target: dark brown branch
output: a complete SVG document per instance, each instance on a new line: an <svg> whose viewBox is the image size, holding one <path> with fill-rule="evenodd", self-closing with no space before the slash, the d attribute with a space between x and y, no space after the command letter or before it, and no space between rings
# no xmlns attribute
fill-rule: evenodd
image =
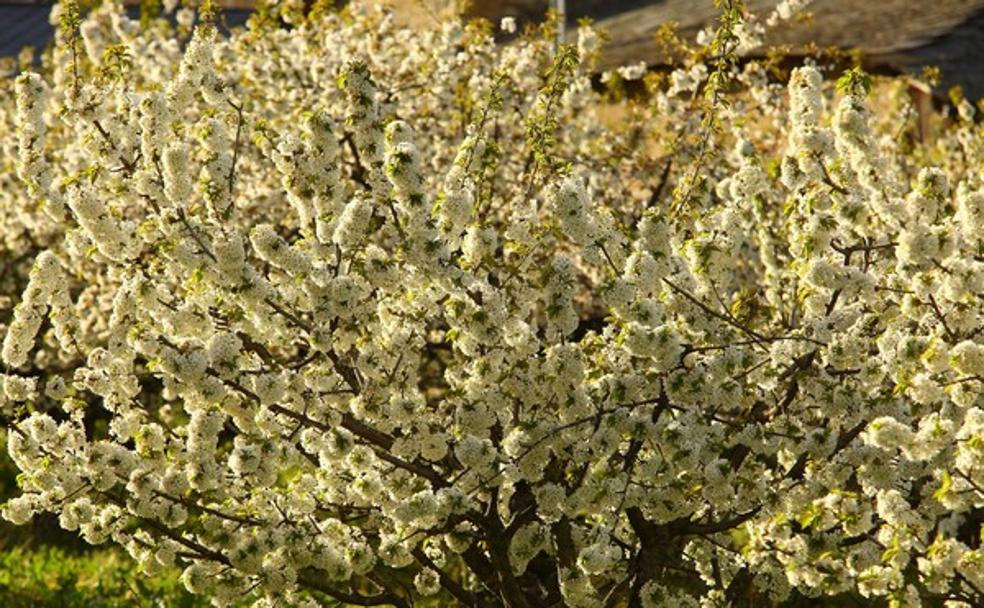
<svg viewBox="0 0 984 608"><path fill-rule="evenodd" d="M660 176L660 180L654 189L646 205L647 208L652 207L658 202L669 180L669 175L671 171L673 162L671 156L665 163Z"/></svg>
<svg viewBox="0 0 984 608"><path fill-rule="evenodd" d="M390 605L400 608L411 608L411 604L406 599L392 592L385 592L370 596L361 595L340 590L327 582L326 577L317 574L314 570L302 572L298 578L298 582L310 589L318 591L339 601L358 606L381 606Z"/></svg>
<svg viewBox="0 0 984 608"><path fill-rule="evenodd" d="M232 161L227 180L227 187L230 201L233 200L237 163L240 155L241 139L241 133L244 119L243 114L243 104L237 105L229 99L227 102L237 113L238 118L235 136Z"/></svg>
<svg viewBox="0 0 984 608"><path fill-rule="evenodd" d="M421 548L417 547L412 550L413 556L420 564L434 571L438 574L441 585L445 589L460 602L466 606L474 606L477 602L475 596L467 590L434 563Z"/></svg>

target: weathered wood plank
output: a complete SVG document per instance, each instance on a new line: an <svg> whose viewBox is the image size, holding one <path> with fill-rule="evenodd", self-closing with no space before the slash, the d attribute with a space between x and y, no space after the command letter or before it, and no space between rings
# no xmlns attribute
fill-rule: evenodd
<svg viewBox="0 0 984 608"><path fill-rule="evenodd" d="M770 32L767 42L801 48L811 42L824 46L837 46L843 48L857 48L870 55L886 55L924 46L939 37L947 35L984 10L984 0L935 0L931 2L915 2L911 0L884 0L873 2L858 2L854 0L815 0L808 9L812 16L809 21L788 23ZM682 35L693 37L703 28L714 24L718 13L711 0L666 0L628 11L599 22L599 26L608 30L612 37L609 52L611 62L633 61L649 56L658 61L658 49L653 36L661 25L670 21L678 22ZM778 4L778 0L753 0L747 4L752 12L759 15L767 13Z"/></svg>
<svg viewBox="0 0 984 608"><path fill-rule="evenodd" d="M918 73L927 65L938 65L943 71L942 90L959 83L970 97L984 98L984 0L814 0L808 9L812 19L787 23L768 33L767 44L788 46L794 55L804 53L810 43L825 47L861 50L869 67L904 73ZM567 0L570 21L582 16L598 18L598 26L608 31L611 37L599 68L606 69L643 60L652 65L660 65L664 61L655 38L656 31L666 22L676 22L683 37L693 39L701 29L714 24L719 13L712 0ZM510 13L530 20L541 16L549 4L547 0L477 0L473 9L475 13L494 20ZM764 17L778 4L779 0L747 0L750 12Z"/></svg>
<svg viewBox="0 0 984 608"><path fill-rule="evenodd" d="M919 73L926 65L937 65L943 70L943 89L961 83L968 95L977 98L984 97L984 0L936 0L929 2L906 0L884 0L869 2L850 0L817 0L808 8L813 17L805 22L793 21L770 32L766 44L788 46L794 54L803 53L811 42L819 46L860 50L869 66L908 73ZM612 38L603 60L603 68L644 60L656 65L662 62L654 34L664 22L678 22L681 35L691 39L702 29L714 23L718 15L711 0L666 0L601 21L598 25L608 30ZM756 14L765 15L777 4L777 0L752 0L748 7Z"/></svg>

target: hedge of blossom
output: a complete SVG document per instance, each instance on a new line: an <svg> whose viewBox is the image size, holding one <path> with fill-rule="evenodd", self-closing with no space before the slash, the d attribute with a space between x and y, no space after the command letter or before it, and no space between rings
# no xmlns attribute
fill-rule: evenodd
<svg viewBox="0 0 984 608"><path fill-rule="evenodd" d="M557 45L547 28L497 46L491 24L448 21L410 32L372 1L303 15L287 6L263 10L230 36L181 8L177 27L162 19L132 20L112 1L82 17L72 2L54 6L59 38L40 69L0 82L0 313L3 369L0 409L22 492L3 506L3 517L19 525L46 511L90 542L121 545L148 575L177 566L186 587L221 606L251 596L258 606L414 605L619 607L768 606L826 596L903 606L984 605L984 182L984 138L967 101L929 144L912 141L904 83L887 83L873 112L865 76L855 69L838 81L810 62L779 83L763 61L738 61L738 51L755 45L762 28L735 2L725 2L721 23L664 75L631 68L607 75L604 92L590 79L603 37L583 26L574 45ZM625 78L641 78L645 95L635 101L618 97ZM767 22L780 24L800 2L786 3ZM619 125L597 115L615 106Z"/></svg>

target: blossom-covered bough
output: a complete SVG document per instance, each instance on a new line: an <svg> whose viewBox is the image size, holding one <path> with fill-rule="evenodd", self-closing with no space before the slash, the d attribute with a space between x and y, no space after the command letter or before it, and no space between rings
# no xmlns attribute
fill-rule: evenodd
<svg viewBox="0 0 984 608"><path fill-rule="evenodd" d="M770 82L763 64L734 60L758 30L731 1L711 42L666 78L646 76L646 102L614 101L591 88L590 67L601 39L588 27L571 48L533 34L497 47L488 25L451 22L422 31L403 30L371 2L308 14L258 12L248 29L223 38L207 20L192 31L183 12L176 32L162 19L139 25L108 1L81 20L72 4L55 6L60 36L42 71L1 83L0 320L5 324L0 405L22 492L2 509L15 524L47 511L91 542L121 544L149 574L177 565L187 587L220 605L251 596L261 605L415 605L616 607L777 605L796 598L849 595L886 598L896 606L984 603L984 317L984 141L969 103L932 146L913 147L902 121L870 112L864 77L852 71L834 92L814 66L796 69L787 88ZM621 124L607 128L596 112L617 105ZM891 83L880 107L907 104Z"/></svg>

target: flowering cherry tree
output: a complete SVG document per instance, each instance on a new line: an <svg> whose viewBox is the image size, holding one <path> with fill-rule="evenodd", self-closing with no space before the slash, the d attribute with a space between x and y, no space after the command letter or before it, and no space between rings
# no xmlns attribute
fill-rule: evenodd
<svg viewBox="0 0 984 608"><path fill-rule="evenodd" d="M258 606L414 605L623 607L764 606L820 596L878 598L897 606L984 604L984 199L982 134L968 102L931 147L905 138L908 106L901 83L887 83L873 113L864 74L849 71L834 88L813 65L795 69L787 87L770 80L765 64L737 61L763 29L737 3L725 2L721 23L666 76L635 69L608 74L606 93L590 83L601 37L587 26L570 47L536 31L498 47L488 24L448 22L421 31L400 29L389 13L368 2L303 15L286 5L259 11L246 29L223 37L207 13L196 28L183 8L175 28L163 20L133 21L112 1L81 18L73 3L55 5L58 39L40 71L1 82L0 333L0 411L22 492L3 506L3 517L19 525L46 511L90 542L120 544L148 574L179 566L186 587L221 606L251 596ZM623 79L642 77L645 102L618 98ZM778 24L803 2L784 2L767 21ZM616 126L597 115L605 107L620 111Z"/></svg>

